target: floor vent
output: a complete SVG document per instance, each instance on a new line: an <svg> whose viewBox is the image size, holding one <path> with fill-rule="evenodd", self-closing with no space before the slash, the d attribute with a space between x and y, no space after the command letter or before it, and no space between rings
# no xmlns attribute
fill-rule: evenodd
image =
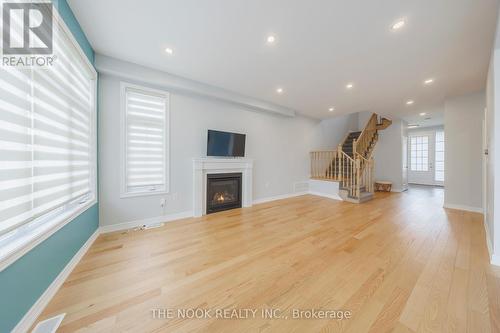
<svg viewBox="0 0 500 333"><path fill-rule="evenodd" d="M32 333L55 333L57 330L62 321L65 316L65 313L59 315L45 320L38 323L35 327Z"/></svg>
<svg viewBox="0 0 500 333"><path fill-rule="evenodd" d="M134 228L134 231L147 230L152 229L159 228L165 225L163 224L165 223L158 223L156 224L144 224L138 227Z"/></svg>

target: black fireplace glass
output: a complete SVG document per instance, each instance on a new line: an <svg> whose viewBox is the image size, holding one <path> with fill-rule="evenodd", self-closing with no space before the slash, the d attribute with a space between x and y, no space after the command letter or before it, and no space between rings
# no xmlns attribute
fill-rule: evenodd
<svg viewBox="0 0 500 333"><path fill-rule="evenodd" d="M222 174L207 174L207 214L230 209L240 208L242 202L241 197L242 173L226 173Z"/></svg>

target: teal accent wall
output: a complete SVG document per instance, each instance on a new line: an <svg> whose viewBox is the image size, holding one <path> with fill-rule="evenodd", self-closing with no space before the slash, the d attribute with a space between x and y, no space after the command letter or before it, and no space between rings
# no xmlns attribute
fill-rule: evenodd
<svg viewBox="0 0 500 333"><path fill-rule="evenodd" d="M54 6L58 11L60 15L63 19L82 49L91 63L94 64L95 53L90 44L74 15L66 0L54 0L53 2Z"/></svg>
<svg viewBox="0 0 500 333"><path fill-rule="evenodd" d="M88 239L97 229L99 225L98 205L95 204L59 230L50 237L5 269L0 274L0 332L10 332L24 316L52 282ZM56 0L54 5L91 62L94 63L94 52L70 8L65 0Z"/></svg>

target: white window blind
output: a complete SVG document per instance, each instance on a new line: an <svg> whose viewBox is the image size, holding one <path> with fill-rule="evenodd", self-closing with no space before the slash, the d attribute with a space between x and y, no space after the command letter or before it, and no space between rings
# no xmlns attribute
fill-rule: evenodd
<svg viewBox="0 0 500 333"><path fill-rule="evenodd" d="M58 29L54 36L54 53L57 58L53 65L45 68L37 67L26 68L12 67L2 67L0 77L0 236L24 224L71 203L86 201L95 195L95 89L96 75L80 51L69 37L65 29Z"/></svg>
<svg viewBox="0 0 500 333"><path fill-rule="evenodd" d="M122 130L124 141L124 166L122 192L122 196L150 194L168 191L167 171L168 171L167 157L168 99L168 93L135 86L127 84L122 84L122 92L124 100L123 116L124 120Z"/></svg>

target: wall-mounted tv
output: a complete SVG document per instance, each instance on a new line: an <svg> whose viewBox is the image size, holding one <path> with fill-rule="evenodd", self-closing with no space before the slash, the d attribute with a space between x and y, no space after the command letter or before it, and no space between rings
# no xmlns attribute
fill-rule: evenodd
<svg viewBox="0 0 500 333"><path fill-rule="evenodd" d="M234 157L244 157L245 151L245 134L232 133L213 130L208 130L207 151L207 156Z"/></svg>

